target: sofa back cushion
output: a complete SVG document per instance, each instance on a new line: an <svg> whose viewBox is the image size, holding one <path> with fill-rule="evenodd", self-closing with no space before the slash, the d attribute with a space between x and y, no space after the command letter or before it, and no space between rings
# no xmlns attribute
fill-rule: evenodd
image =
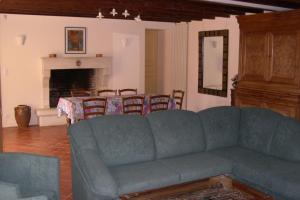
<svg viewBox="0 0 300 200"><path fill-rule="evenodd" d="M196 113L188 111L178 110L170 110L166 111L153 112L146 117L150 123L156 146L156 158L163 158L186 154L196 152L200 152L205 150L205 144L204 133L203 128Z"/></svg>
<svg viewBox="0 0 300 200"><path fill-rule="evenodd" d="M291 118L286 117L280 122L272 141L270 150L270 154L277 157L290 161L300 161L300 123L297 121Z"/></svg>
<svg viewBox="0 0 300 200"><path fill-rule="evenodd" d="M199 116L203 125L206 141L206 150L212 150L218 148L227 147L237 145L239 133L240 111L240 109L236 107L222 106L224 107L217 107L211 108L198 112L198 116Z"/></svg>
<svg viewBox="0 0 300 200"><path fill-rule="evenodd" d="M113 166L123 164L153 160L155 151L153 138L149 124L145 118L137 115L113 115L109 116L103 116L90 119L88 122L90 125L93 136L103 160L109 166Z"/></svg>
<svg viewBox="0 0 300 200"><path fill-rule="evenodd" d="M284 117L280 114L270 110L261 108L252 108L241 108L240 134L239 140L239 144L243 147L258 151L264 153L269 154L271 142L275 132L278 127L279 123Z"/></svg>

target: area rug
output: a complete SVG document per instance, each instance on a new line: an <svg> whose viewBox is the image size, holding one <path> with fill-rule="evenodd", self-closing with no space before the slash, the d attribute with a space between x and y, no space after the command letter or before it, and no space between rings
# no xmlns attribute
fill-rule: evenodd
<svg viewBox="0 0 300 200"><path fill-rule="evenodd" d="M229 189L224 187L222 183L217 183L217 184L210 186L206 188L202 188L201 190L188 192L180 193L175 194L166 196L161 196L152 198L148 198L146 199L153 200L255 200L255 197L249 194L243 192L236 189Z"/></svg>

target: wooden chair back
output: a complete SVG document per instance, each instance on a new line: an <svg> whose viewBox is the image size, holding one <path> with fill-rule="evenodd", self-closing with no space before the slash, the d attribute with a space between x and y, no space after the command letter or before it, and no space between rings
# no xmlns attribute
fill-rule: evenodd
<svg viewBox="0 0 300 200"><path fill-rule="evenodd" d="M107 95L117 95L117 90L107 89L103 90L98 90L97 93L98 96Z"/></svg>
<svg viewBox="0 0 300 200"><path fill-rule="evenodd" d="M158 111L163 110L167 110L168 108L169 103L170 99L170 95L157 95L153 96L150 96L150 112Z"/></svg>
<svg viewBox="0 0 300 200"><path fill-rule="evenodd" d="M91 96L91 91L83 90L71 90L71 96L74 97L78 97Z"/></svg>
<svg viewBox="0 0 300 200"><path fill-rule="evenodd" d="M107 99L105 98L90 98L88 99L84 99L82 103L83 105L83 107L84 119L88 119L93 117L101 115L105 115L106 109Z"/></svg>
<svg viewBox="0 0 300 200"><path fill-rule="evenodd" d="M176 108L178 109L182 109L183 99L184 95L184 91L180 90L173 90L173 99L175 100L176 104Z"/></svg>
<svg viewBox="0 0 300 200"><path fill-rule="evenodd" d="M137 89L132 89L126 88L128 89L119 89L119 93L120 97L122 95L131 95L129 94L137 95Z"/></svg>
<svg viewBox="0 0 300 200"><path fill-rule="evenodd" d="M136 114L143 115L144 105L145 97L141 96L132 96L128 97L123 97L122 100L123 113L126 114Z"/></svg>

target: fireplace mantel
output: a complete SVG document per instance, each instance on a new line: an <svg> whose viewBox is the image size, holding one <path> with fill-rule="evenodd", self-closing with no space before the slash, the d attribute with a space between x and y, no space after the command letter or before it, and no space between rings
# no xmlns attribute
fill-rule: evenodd
<svg viewBox="0 0 300 200"><path fill-rule="evenodd" d="M43 70L56 69L65 69L84 68L95 68L109 69L111 68L112 58L110 57L61 57L55 58L43 57L42 60L43 66Z"/></svg>
<svg viewBox="0 0 300 200"><path fill-rule="evenodd" d="M43 109L50 109L49 102L49 82L51 74L51 70L64 69L82 69L87 68L96 70L97 82L96 80L97 89L102 89L107 87L108 81L108 77L111 73L112 59L111 57L59 57L55 58L43 57L42 60L43 94Z"/></svg>

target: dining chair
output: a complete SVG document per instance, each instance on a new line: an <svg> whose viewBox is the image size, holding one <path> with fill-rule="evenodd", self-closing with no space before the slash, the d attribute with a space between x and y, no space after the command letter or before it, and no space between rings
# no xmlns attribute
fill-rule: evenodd
<svg viewBox="0 0 300 200"><path fill-rule="evenodd" d="M118 91L120 96L123 95L131 95L129 94L137 95L137 89L132 89L126 88L128 89L119 89L119 91Z"/></svg>
<svg viewBox="0 0 300 200"><path fill-rule="evenodd" d="M71 96L74 97L78 97L91 96L91 91L85 90L71 90Z"/></svg>
<svg viewBox="0 0 300 200"><path fill-rule="evenodd" d="M82 102L83 107L84 119L88 119L93 117L101 115L105 115L106 109L107 99L105 98L90 98L88 99L84 99Z"/></svg>
<svg viewBox="0 0 300 200"><path fill-rule="evenodd" d="M103 89L105 90L98 90L97 93L98 96L107 95L117 95L117 90L107 89Z"/></svg>
<svg viewBox="0 0 300 200"><path fill-rule="evenodd" d="M176 108L181 110L182 108L184 93L184 91L180 90L173 90L173 94L172 96L176 103Z"/></svg>
<svg viewBox="0 0 300 200"><path fill-rule="evenodd" d="M145 97L141 96L131 96L129 97L123 97L122 99L122 103L123 113L126 114L136 114L143 115L143 113Z"/></svg>
<svg viewBox="0 0 300 200"><path fill-rule="evenodd" d="M169 103L170 99L170 95L153 95L155 96L150 96L149 105L150 103L150 112L158 111L163 110L167 110L168 108Z"/></svg>

